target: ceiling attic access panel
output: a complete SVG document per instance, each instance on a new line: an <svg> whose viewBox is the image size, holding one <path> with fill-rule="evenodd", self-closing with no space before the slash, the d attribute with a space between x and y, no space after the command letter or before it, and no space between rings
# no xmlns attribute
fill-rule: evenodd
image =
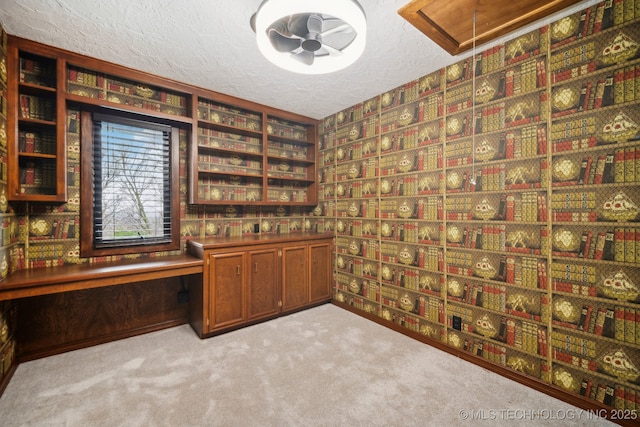
<svg viewBox="0 0 640 427"><path fill-rule="evenodd" d="M473 15L476 10L476 45L481 45L497 38L525 25L559 11L573 4L580 0L522 0L518 1L506 0L481 1L477 0L414 0L399 9L398 13L405 19L450 54L455 55L471 49L473 45Z"/></svg>

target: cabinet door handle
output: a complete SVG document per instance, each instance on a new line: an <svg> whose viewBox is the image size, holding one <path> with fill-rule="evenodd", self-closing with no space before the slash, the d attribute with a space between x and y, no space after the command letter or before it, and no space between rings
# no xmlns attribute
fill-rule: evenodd
<svg viewBox="0 0 640 427"><path fill-rule="evenodd" d="M240 276L241 272L241 270L240 265L237 265L237 276Z"/></svg>
<svg viewBox="0 0 640 427"><path fill-rule="evenodd" d="M254 265L254 270L257 274L258 270L258 265L257 261Z"/></svg>

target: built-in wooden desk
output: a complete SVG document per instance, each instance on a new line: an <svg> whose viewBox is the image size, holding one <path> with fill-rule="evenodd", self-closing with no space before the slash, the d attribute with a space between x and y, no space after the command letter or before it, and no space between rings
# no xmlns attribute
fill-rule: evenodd
<svg viewBox="0 0 640 427"><path fill-rule="evenodd" d="M115 262L69 265L20 270L12 274L0 282L0 301L80 290L108 286L125 284L157 279L203 273L203 260L189 255L176 255L171 256L124 260Z"/></svg>

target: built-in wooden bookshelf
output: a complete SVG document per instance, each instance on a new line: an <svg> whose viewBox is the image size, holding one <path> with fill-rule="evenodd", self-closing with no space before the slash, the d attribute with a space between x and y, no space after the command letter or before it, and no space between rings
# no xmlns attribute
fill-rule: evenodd
<svg viewBox="0 0 640 427"><path fill-rule="evenodd" d="M59 118L63 117L59 108L62 98L59 83L59 64L57 59L40 46L12 38L8 44L8 88L9 100L8 117L11 124L8 129L8 157L10 167L8 171L8 199L13 200L59 202L66 200L66 157L66 151L63 137L64 125Z"/></svg>
<svg viewBox="0 0 640 427"><path fill-rule="evenodd" d="M84 103L90 100L98 100L102 103L106 102L112 104L129 106L138 109L173 116L188 117L189 113L188 104L189 98L186 94L149 84L124 78L101 71L97 71L69 64L66 71L67 87L66 85L67 94L71 95L70 99L81 98Z"/></svg>
<svg viewBox="0 0 640 427"><path fill-rule="evenodd" d="M197 108L197 142L192 144L191 157L196 165L191 172L191 183L190 202L195 204L218 205L249 205L257 203L261 205L315 206L317 199L316 145L317 129L315 121L294 116L285 118L270 114L249 103L236 105L199 96Z"/></svg>
<svg viewBox="0 0 640 427"><path fill-rule="evenodd" d="M605 1L467 58L324 119L320 134L320 206L325 215L335 220L337 274L333 300L412 333L421 333L426 341L534 386L544 382L579 405L637 411L640 373L640 330L637 326L640 290L639 226L640 204L638 161L640 130L640 55L639 14L635 1Z"/></svg>
<svg viewBox="0 0 640 427"><path fill-rule="evenodd" d="M312 119L169 81L67 52L53 49L19 38L10 38L8 64L10 71L9 93L11 110L6 115L17 123L15 135L8 127L9 152L10 164L17 166L9 168L9 200L64 202L66 198L65 129L73 125L73 120L65 124L63 119L69 106L79 109L124 109L134 114L149 115L189 130L192 136L187 181L190 203L212 205L265 205L314 206L317 202L317 177L316 159L317 121Z"/></svg>

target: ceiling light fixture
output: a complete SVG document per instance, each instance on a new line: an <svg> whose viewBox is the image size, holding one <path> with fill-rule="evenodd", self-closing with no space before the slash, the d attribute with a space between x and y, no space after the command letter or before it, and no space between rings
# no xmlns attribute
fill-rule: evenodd
<svg viewBox="0 0 640 427"><path fill-rule="evenodd" d="M258 48L269 61L286 70L306 74L319 74L335 72L352 64L363 54L366 42L366 19L364 11L358 2L353 0L264 0L251 19L251 25L255 32Z"/></svg>

